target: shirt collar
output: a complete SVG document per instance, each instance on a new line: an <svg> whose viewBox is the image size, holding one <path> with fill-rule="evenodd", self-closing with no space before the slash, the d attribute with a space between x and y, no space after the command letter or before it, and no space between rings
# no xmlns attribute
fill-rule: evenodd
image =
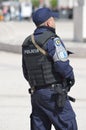
<svg viewBox="0 0 86 130"><path fill-rule="evenodd" d="M38 34L43 32L44 31L53 31L51 32L55 33L55 29L51 27L45 26L41 26L37 27L37 28L34 32L34 34Z"/></svg>

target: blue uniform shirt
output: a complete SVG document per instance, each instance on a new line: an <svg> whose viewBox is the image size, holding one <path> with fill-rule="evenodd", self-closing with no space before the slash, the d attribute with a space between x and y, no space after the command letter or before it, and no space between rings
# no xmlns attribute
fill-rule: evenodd
<svg viewBox="0 0 86 130"><path fill-rule="evenodd" d="M52 39L51 37L47 42L46 47L45 45L45 49L52 58L54 62L54 65L56 72L60 72L59 73L63 78L63 79L67 78L71 79L75 79L74 78L73 68L70 66L67 52L65 47L62 41L59 37ZM34 32L34 34L35 36L45 31L49 31L47 30L51 31L56 34L55 31L55 29L49 27L41 26L43 27L38 27ZM57 55L57 59L55 55L56 55L55 53L59 53ZM59 54L59 59L58 57Z"/></svg>
<svg viewBox="0 0 86 130"><path fill-rule="evenodd" d="M60 59L56 59L58 60L54 61L54 64L55 70L61 74L63 78L68 78L73 79L74 78L73 69L70 65L69 62L68 57L65 58L65 56L62 58L66 59L64 61ZM52 58L53 60L54 54L55 54L57 50L56 51L56 47L53 40L51 39L50 39L47 44L46 47L46 49L49 54ZM59 43L62 44L63 47L63 43ZM64 55L65 55L65 54L64 53Z"/></svg>

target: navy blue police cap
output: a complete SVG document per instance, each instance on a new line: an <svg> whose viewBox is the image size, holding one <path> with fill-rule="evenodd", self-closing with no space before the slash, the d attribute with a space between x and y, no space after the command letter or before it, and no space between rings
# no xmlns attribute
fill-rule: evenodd
<svg viewBox="0 0 86 130"><path fill-rule="evenodd" d="M47 8L43 7L45 8L40 8L33 13L32 18L32 19L36 26L37 26L43 23L49 19L51 17L53 17L53 12L48 8Z"/></svg>

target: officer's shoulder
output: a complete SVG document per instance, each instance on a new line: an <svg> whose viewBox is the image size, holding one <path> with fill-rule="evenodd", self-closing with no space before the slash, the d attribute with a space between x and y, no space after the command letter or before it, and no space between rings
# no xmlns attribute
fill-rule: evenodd
<svg viewBox="0 0 86 130"><path fill-rule="evenodd" d="M31 41L31 35L27 36L29 37L26 37L22 45L22 47L27 46L29 41L30 43Z"/></svg>
<svg viewBox="0 0 86 130"><path fill-rule="evenodd" d="M53 44L55 39L57 38L57 35L53 34L55 35L51 35L48 39L47 38L46 45L50 47L49 48L55 45Z"/></svg>
<svg viewBox="0 0 86 130"><path fill-rule="evenodd" d="M39 38L35 40L37 40L37 43L42 43L40 44L44 45L48 42L51 37L55 35L55 34L50 31L44 31L43 33L39 34Z"/></svg>
<svg viewBox="0 0 86 130"><path fill-rule="evenodd" d="M49 44L50 43L54 43L56 42L60 43L61 41L59 36L55 35L53 37L52 35L50 39L48 39Z"/></svg>
<svg viewBox="0 0 86 130"><path fill-rule="evenodd" d="M55 39L59 39L60 41L60 37L59 36L55 34L56 35L52 35L50 38L50 40L54 41Z"/></svg>

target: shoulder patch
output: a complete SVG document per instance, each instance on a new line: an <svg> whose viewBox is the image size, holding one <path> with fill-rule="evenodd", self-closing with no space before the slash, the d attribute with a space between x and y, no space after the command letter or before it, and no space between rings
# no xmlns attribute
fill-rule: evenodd
<svg viewBox="0 0 86 130"><path fill-rule="evenodd" d="M63 61L67 61L68 57L68 56L67 52L65 48L58 37L54 39L54 43L55 47L56 48L55 53L53 57L54 61L59 61L59 60Z"/></svg>
<svg viewBox="0 0 86 130"><path fill-rule="evenodd" d="M57 40L55 41L58 46L60 44L60 40L59 39L55 39Z"/></svg>

